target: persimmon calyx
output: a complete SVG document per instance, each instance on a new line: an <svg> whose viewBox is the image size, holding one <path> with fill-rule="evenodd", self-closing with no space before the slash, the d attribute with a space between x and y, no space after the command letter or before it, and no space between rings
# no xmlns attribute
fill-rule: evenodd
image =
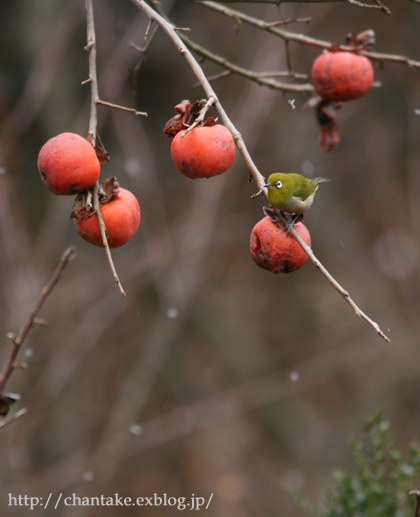
<svg viewBox="0 0 420 517"><path fill-rule="evenodd" d="M174 108L179 113L173 117L165 124L163 132L167 138L173 138L178 132L183 131L193 124L199 117L202 109L206 106L207 102L205 99L197 101L192 103L188 100L184 100ZM208 117L203 123L197 126L214 126L218 121L212 117Z"/></svg>
<svg viewBox="0 0 420 517"><path fill-rule="evenodd" d="M374 30L366 30L356 35L352 33L347 34L345 38L345 45L353 48L359 50L373 50L376 42L376 36Z"/></svg>
<svg viewBox="0 0 420 517"><path fill-rule="evenodd" d="M97 156L99 162L101 166L110 161L110 153L105 150L104 148L97 146L95 146L94 149Z"/></svg>
<svg viewBox="0 0 420 517"><path fill-rule="evenodd" d="M120 197L120 192L119 190L120 186L115 176L107 179L102 182L98 190L98 198L101 205L107 203L116 197Z"/></svg>
<svg viewBox="0 0 420 517"><path fill-rule="evenodd" d="M93 216L95 212L93 205L93 187L77 195L71 213L70 218L74 218L80 221L85 218L89 218ZM112 177L103 181L100 185L98 191L98 197L100 205L101 206L120 196L120 187L116 177Z"/></svg>

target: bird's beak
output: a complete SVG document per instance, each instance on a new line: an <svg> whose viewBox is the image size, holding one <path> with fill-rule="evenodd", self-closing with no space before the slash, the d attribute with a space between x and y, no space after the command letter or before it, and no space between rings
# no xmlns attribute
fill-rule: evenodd
<svg viewBox="0 0 420 517"><path fill-rule="evenodd" d="M264 184L263 187L268 188L273 187L273 185L269 184Z"/></svg>

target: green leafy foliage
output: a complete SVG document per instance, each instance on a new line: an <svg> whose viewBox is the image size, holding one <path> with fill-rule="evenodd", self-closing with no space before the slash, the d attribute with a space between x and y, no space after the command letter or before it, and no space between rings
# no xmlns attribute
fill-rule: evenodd
<svg viewBox="0 0 420 517"><path fill-rule="evenodd" d="M308 513L314 517L413 517L414 513L415 499L408 496L409 492L418 486L420 479L420 448L418 443L411 444L408 453L408 459L404 459L402 454L397 448L391 429L390 422L382 417L382 413L378 411L365 426L367 437L366 443L353 437L348 443L357 464L357 470L355 474L348 474L338 469L333 475L336 481L335 489L327 492L323 509L311 503L303 496L299 494L292 494L292 499Z"/></svg>

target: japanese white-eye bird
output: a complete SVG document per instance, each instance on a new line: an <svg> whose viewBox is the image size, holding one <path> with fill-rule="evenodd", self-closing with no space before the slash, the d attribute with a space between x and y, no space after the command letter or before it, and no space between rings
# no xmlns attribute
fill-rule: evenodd
<svg viewBox="0 0 420 517"><path fill-rule="evenodd" d="M288 233L293 228L294 224L303 218L303 213L311 207L316 192L320 184L331 180L320 177L312 179L307 178L299 174L289 173L275 173L270 175L267 182L264 186L268 189L268 199L272 206L282 211L290 214L294 214L292 220L286 229Z"/></svg>

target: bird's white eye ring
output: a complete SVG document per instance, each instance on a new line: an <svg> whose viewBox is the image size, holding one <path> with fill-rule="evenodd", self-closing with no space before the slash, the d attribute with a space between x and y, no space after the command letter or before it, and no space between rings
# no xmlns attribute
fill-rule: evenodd
<svg viewBox="0 0 420 517"><path fill-rule="evenodd" d="M280 181L279 180L276 184L276 186L278 189L282 188L282 182Z"/></svg>

